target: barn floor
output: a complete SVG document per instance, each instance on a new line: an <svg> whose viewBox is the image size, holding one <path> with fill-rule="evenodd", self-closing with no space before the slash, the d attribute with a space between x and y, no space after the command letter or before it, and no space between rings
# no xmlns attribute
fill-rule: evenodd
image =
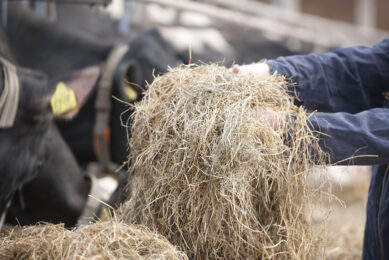
<svg viewBox="0 0 389 260"><path fill-rule="evenodd" d="M329 213L328 218L326 218L327 241L326 259L336 260L345 259L361 259L363 243L363 235L366 217L365 214L365 207L367 198L367 194L370 180L370 168L366 167L342 167L338 169L330 169L329 174L330 182L332 185L333 192L342 202L336 200L318 205L315 205L316 209L312 217L313 222L318 226L324 217Z"/></svg>

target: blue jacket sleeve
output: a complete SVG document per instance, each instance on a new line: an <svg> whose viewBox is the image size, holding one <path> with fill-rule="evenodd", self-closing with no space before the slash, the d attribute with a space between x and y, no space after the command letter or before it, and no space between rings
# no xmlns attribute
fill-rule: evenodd
<svg viewBox="0 0 389 260"><path fill-rule="evenodd" d="M280 58L268 61L271 71L283 74L296 83L297 103L309 109L328 112L332 113L317 113L312 115L310 122L313 130L320 132L320 145L324 151L329 152L329 163L362 165L389 164L389 101L382 95L389 90L389 37L372 48L360 47L353 47L341 49L325 54L303 55Z"/></svg>
<svg viewBox="0 0 389 260"><path fill-rule="evenodd" d="M356 113L364 110L383 106L382 92L389 90L389 37L384 40L371 48L359 46L347 48L339 49L335 51L323 54L300 55L285 57L281 57L267 62L272 73L276 72L285 75L296 83L296 93L299 100L299 104L303 105L308 109L329 112L343 112Z"/></svg>
<svg viewBox="0 0 389 260"><path fill-rule="evenodd" d="M341 112L335 113L314 113L310 119L311 126L316 131L321 132L319 142L320 146L329 155L328 159L330 163L345 165L362 165L389 164L389 108L375 108L355 114Z"/></svg>

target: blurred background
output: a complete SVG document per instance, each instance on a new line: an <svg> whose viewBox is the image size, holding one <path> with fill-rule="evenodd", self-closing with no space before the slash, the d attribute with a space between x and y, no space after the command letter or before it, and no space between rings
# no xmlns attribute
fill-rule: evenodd
<svg viewBox="0 0 389 260"><path fill-rule="evenodd" d="M63 0L49 1L20 0L41 16L58 23L63 24L83 33L93 34L103 41L132 38L139 32L152 28L158 28L160 32L174 47L187 54L190 46L195 57L204 61L223 61L227 64L233 61L240 63L247 63L277 56L303 53L322 52L334 48L359 44L364 45L372 45L386 36L389 29L389 2L385 0L274 0L192 0L146 0L142 1L126 0ZM3 12L8 1L2 0ZM7 17L3 15L3 25Z"/></svg>
<svg viewBox="0 0 389 260"><path fill-rule="evenodd" d="M11 4L25 8L48 23L57 25L76 35L102 45L113 45L119 43L129 44L130 49L136 45L131 42L150 30L154 36L147 40L148 48L140 59L150 61L148 66L140 68L143 75L151 75L157 63L166 57L155 52L156 48L169 55L173 52L177 62L168 64L174 66L183 63L220 62L228 67L235 63L252 63L281 56L325 52L336 48L357 45L371 46L389 35L389 1L385 0L208 0L148 0L138 1L116 0L52 0L40 1L30 0L10 1L2 0L1 5L1 23L6 28L11 26L6 8ZM341 201L335 199L330 202L318 204L318 210L312 216L313 223L321 223L326 211L330 209L332 213L328 218L329 242L328 259L357 259L361 257L363 231L365 219L365 206L371 167L332 167L324 175L329 179L325 188L339 197ZM107 200L116 187L111 181L109 185L97 180L91 193L99 199L102 189L106 194L103 199ZM313 177L312 186L318 182ZM323 176L322 172L316 176Z"/></svg>

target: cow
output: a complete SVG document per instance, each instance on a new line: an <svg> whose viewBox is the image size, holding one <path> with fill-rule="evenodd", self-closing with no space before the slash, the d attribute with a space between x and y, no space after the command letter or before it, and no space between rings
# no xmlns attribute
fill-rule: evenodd
<svg viewBox="0 0 389 260"><path fill-rule="evenodd" d="M10 2L9 11L9 23L7 32L16 60L23 65L46 72L52 78L65 71L69 71L98 63L105 62L113 46L112 44L100 43L93 35L79 34L76 28L69 28L45 20L34 15L25 8ZM166 71L168 66L175 66L183 62L181 58L171 46L167 44L157 30L150 30L135 37L132 41L128 42L129 50L123 57L115 70L115 76L112 95L126 102L134 102L126 94L125 88L128 81L141 87L136 88L139 100L146 81L151 82L153 78L153 71L157 74ZM79 114L71 121L59 122L58 126L66 141L70 146L76 157L82 165L96 160L93 150L93 130L95 109L94 104L96 93L94 92ZM120 165L126 158L128 151L125 143L126 137L125 129L121 126L120 115L125 107L122 103L113 101L111 119L112 133L111 146L112 160Z"/></svg>
<svg viewBox="0 0 389 260"><path fill-rule="evenodd" d="M49 109L49 98L52 93L52 89L48 87L46 79L44 75L40 73L24 69L14 67L12 63L2 59L0 68L4 71L0 74L0 92L3 96L10 88L19 88L19 92L15 99L9 102L17 103L15 118L5 125L0 130L0 191L0 214L2 214L2 220L4 220L4 215L15 191L23 184L35 177L41 160L45 155L44 143L43 141L48 128L48 123L51 117ZM13 73L13 77L19 82L17 87L14 82L10 82L4 75L9 73ZM1 115L6 117L6 113ZM13 72L5 72L7 70Z"/></svg>
<svg viewBox="0 0 389 260"><path fill-rule="evenodd" d="M77 26L64 26L63 18L61 19L62 23L55 23L33 15L28 9L15 3L9 3L9 19L7 32L16 58L20 64L46 72L50 78L57 76L65 71L69 71L98 63L104 63L110 55L115 39L102 39L112 37L112 33L105 33L99 30L95 30L96 34L90 33L86 30L78 30ZM113 82L112 95L128 103L134 102L142 98L142 91L146 86L145 81L149 82L153 80L152 70L156 74L165 72L168 65L173 66L188 62L187 55L177 51L162 37L158 30L154 29L140 33L130 41L120 40L129 46L129 50L124 54L116 68L111 68L116 72ZM96 114L95 106L97 94L96 86L90 98L75 118L70 121L57 121L56 125L78 161L84 168L89 163L97 160L98 152L94 143L94 129ZM122 116L122 112L127 109L126 105L113 99L109 125L110 129L107 136L110 142L110 152L112 161L120 166L127 159L128 151L126 129L121 125L121 121L126 122L131 112ZM48 181L52 184L46 186L46 193L57 190L61 183L53 179ZM117 190L110 202L115 205L126 197ZM126 90L128 86L127 82L133 82L131 86L136 92L136 99L129 97ZM36 191L28 188L27 183L24 187L24 195L30 197ZM275 46L271 42L270 45L275 51L274 55L285 50L284 46ZM123 189L126 176L122 172L120 176L121 182L118 189ZM50 205L50 203L37 203L36 210L49 211L49 209L38 209L44 205ZM83 8L83 17L88 20L87 8ZM71 20L70 16L63 12L61 16ZM255 47L261 50L266 41ZM45 173L53 170L49 167L44 169ZM175 39L164 32L164 37ZM208 53L202 60L207 62ZM257 59L250 54L250 59ZM236 60L247 60L235 57ZM16 202L12 205L20 207ZM42 179L49 179L44 177L42 172ZM14 212L21 212L19 209ZM236 44L231 45L236 48Z"/></svg>
<svg viewBox="0 0 389 260"><path fill-rule="evenodd" d="M68 163L72 163L67 156L63 154L63 148L54 151L46 149L55 147L47 143L49 133L52 133L51 138L61 138L54 130L50 131L53 120L53 114L51 108L51 100L59 82L71 89L77 98L78 106L71 111L60 116L65 118L75 114L95 83L100 73L100 68L95 66L82 70L66 74L51 80L42 72L17 66L15 64L5 36L0 30L0 66L1 70L0 77L0 200L1 227L5 214L16 191L36 177L42 169L49 155L55 157L57 162L61 162L55 167L66 167ZM79 174L73 181L80 185L84 190L88 190L88 180ZM80 204L85 203L86 197L79 200Z"/></svg>
<svg viewBox="0 0 389 260"><path fill-rule="evenodd" d="M25 183L15 194L10 207L7 212L6 219L6 223L14 225L18 224L23 225L31 225L41 221L53 223L64 223L65 227L72 227L76 225L80 216L84 209L91 186L91 181L90 177L79 165L70 149L61 136L57 127L51 120L45 142L45 154L36 163L37 176L30 181ZM62 183L53 189L50 184L53 183Z"/></svg>
<svg viewBox="0 0 389 260"><path fill-rule="evenodd" d="M10 3L7 33L16 59L21 65L44 71L50 78L54 78L64 72L73 70L99 63L103 65L113 49L113 44L102 43L92 36L77 32L76 28L65 27L48 21L31 13L25 8L14 3ZM145 81L151 82L153 78L152 72L157 73L166 72L168 65L175 66L182 62L176 52L162 38L157 30L150 30L139 35L127 43L129 49L122 57L114 70L114 76L112 82L112 95L128 103L134 102L142 98L142 92L146 86ZM59 130L80 165L85 168L88 163L96 161L98 153L94 147L94 129L96 113L95 106L99 82L93 88L91 95L79 112L72 120L55 121ZM20 197L28 197L36 199L35 203L24 199L24 208L32 210L22 210L23 203L17 202L21 198L15 197L11 212L15 212L9 220L14 222L16 218L36 221L49 219L38 215L38 211L44 212L57 222L62 218L63 214L52 207L57 199L56 196L40 197L33 194L40 193L55 194L63 185L58 179L47 177L57 170L55 166L47 164L41 170L35 182L24 184ZM109 126L111 130L110 138L110 150L112 161L120 166L126 160L128 152L126 128L122 127L121 120L126 121L131 112L122 117L122 112L128 108L125 104L112 98L112 105ZM132 82L131 87L136 93L135 98L127 94L130 86L128 82ZM46 184L38 190L38 182ZM22 223L33 224L28 221ZM126 176L122 172L120 176ZM127 178L119 177L123 180Z"/></svg>

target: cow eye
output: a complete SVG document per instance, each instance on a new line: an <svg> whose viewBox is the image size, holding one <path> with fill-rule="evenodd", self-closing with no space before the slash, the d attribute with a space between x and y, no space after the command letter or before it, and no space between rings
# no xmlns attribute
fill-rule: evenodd
<svg viewBox="0 0 389 260"><path fill-rule="evenodd" d="M46 158L43 158L39 159L36 163L36 170L39 171L43 168L44 165L46 160L44 159Z"/></svg>

